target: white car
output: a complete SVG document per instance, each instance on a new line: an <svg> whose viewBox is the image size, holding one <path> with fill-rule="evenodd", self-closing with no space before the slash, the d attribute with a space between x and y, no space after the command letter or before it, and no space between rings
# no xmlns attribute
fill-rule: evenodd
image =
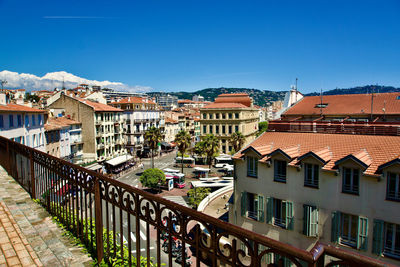
<svg viewBox="0 0 400 267"><path fill-rule="evenodd" d="M216 163L214 167L217 168L225 168L223 167L228 166L231 164L225 163L218 163L217 165Z"/></svg>

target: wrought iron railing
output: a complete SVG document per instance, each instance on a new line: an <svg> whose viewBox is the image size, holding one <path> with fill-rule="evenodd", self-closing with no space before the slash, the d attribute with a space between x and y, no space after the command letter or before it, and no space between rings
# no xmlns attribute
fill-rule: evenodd
<svg viewBox="0 0 400 267"><path fill-rule="evenodd" d="M273 121L270 121L268 127L268 131L289 132L305 132L324 133L347 134L375 135L383 135L400 136L400 123L392 122L345 122L326 122L320 121L316 122L310 121L284 121L277 120Z"/></svg>
<svg viewBox="0 0 400 267"><path fill-rule="evenodd" d="M187 264L181 261L180 266L261 266L267 263L273 266L282 266L290 263L294 266L332 266L336 264L354 266L390 266L377 260L331 246L318 243L309 251L302 250L195 211L113 179L4 138L0 136L0 163L5 169L32 197L41 201L49 213L57 217L93 252L99 261L103 260L111 265L125 265L150 266L150 261L159 267L163 262L169 266L177 265L173 257L180 253L184 259L191 254L191 263ZM265 259L274 252L275 263L269 262ZM182 245L180 249L173 249L175 240L179 241ZM135 259L143 259L143 265ZM117 257L119 263L114 262Z"/></svg>

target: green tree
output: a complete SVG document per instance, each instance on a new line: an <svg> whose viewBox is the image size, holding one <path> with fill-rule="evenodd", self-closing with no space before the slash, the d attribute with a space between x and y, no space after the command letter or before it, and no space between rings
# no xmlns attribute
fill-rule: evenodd
<svg viewBox="0 0 400 267"><path fill-rule="evenodd" d="M215 155L219 152L219 141L217 137L212 134L206 134L208 135L204 136L202 141L204 142L204 151L207 157L208 165L209 163L209 168L211 168L212 160Z"/></svg>
<svg viewBox="0 0 400 267"><path fill-rule="evenodd" d="M184 163L183 165L183 160L185 153L190 146L191 142L191 136L184 130L180 130L175 137L175 138L174 142L177 144L178 150L181 153L182 159L181 165L182 171L183 174L183 169Z"/></svg>
<svg viewBox="0 0 400 267"><path fill-rule="evenodd" d="M154 168L154 152L157 148L159 143L162 141L162 137L161 133L159 129L153 126L146 131L144 135L145 142L148 144L151 151L151 167Z"/></svg>
<svg viewBox="0 0 400 267"><path fill-rule="evenodd" d="M266 131L267 131L268 127L268 121L262 121L264 122L259 122L259 129L256 135L257 136L259 136Z"/></svg>
<svg viewBox="0 0 400 267"><path fill-rule="evenodd" d="M234 152L238 152L242 147L245 141L245 139L244 135L240 132L234 132L231 136L229 140L229 142L232 146L234 150Z"/></svg>
<svg viewBox="0 0 400 267"><path fill-rule="evenodd" d="M200 187L198 188L194 188L189 190L188 193L188 199L189 203L192 207L197 208L200 203L204 198L208 196L210 192L210 188Z"/></svg>
<svg viewBox="0 0 400 267"><path fill-rule="evenodd" d="M140 177L140 181L143 186L149 188L156 189L159 185L160 184L165 184L166 180L166 178L164 172L161 170L156 168L152 168L144 171L142 175Z"/></svg>

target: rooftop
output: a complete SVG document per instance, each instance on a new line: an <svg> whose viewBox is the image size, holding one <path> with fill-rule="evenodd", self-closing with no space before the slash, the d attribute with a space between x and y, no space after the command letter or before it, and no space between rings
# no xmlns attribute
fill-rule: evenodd
<svg viewBox="0 0 400 267"><path fill-rule="evenodd" d="M7 104L5 105L0 105L0 112L23 112L40 113L44 113L47 111L33 108L16 104Z"/></svg>
<svg viewBox="0 0 400 267"><path fill-rule="evenodd" d="M155 105L156 103L150 99L149 99L145 97L126 97L128 98L124 98L114 102L109 103L114 105L117 104L151 104Z"/></svg>
<svg viewBox="0 0 400 267"><path fill-rule="evenodd" d="M380 175L380 167L399 158L400 154L399 150L400 144L400 138L395 136L352 135L344 134L296 133L290 132L266 132L241 151L235 155L235 159L243 156L246 151L251 150L255 151L260 157L262 162L266 161L275 153L281 153L288 158L289 165L296 166L307 154L319 158L322 163L324 170L329 170L333 171L337 169L337 164L348 159L352 159L364 167L364 174L374 176Z"/></svg>
<svg viewBox="0 0 400 267"><path fill-rule="evenodd" d="M52 118L48 118L47 122L45 125L45 130L48 131L56 130L68 127L72 125L76 125L81 124L80 122L70 119L66 117L50 117Z"/></svg>
<svg viewBox="0 0 400 267"><path fill-rule="evenodd" d="M245 105L240 103L229 103L231 102L219 103L221 102L217 103L216 102L214 103L213 103L203 107L205 109L228 109L239 108L239 109L243 108L247 108L249 107Z"/></svg>
<svg viewBox="0 0 400 267"><path fill-rule="evenodd" d="M123 112L123 110L118 108L113 107L109 105L93 102L85 99L75 98L73 98L91 107L97 112L108 112L106 111L113 112Z"/></svg>
<svg viewBox="0 0 400 267"><path fill-rule="evenodd" d="M309 96L305 97L286 111L283 115L316 115L321 114L321 109L324 116L325 115L370 114L371 112L371 106L372 94L352 94L348 95L328 95L322 97L322 109L321 106L321 96ZM400 92L395 93L378 93L373 95L373 114L380 115L400 114Z"/></svg>

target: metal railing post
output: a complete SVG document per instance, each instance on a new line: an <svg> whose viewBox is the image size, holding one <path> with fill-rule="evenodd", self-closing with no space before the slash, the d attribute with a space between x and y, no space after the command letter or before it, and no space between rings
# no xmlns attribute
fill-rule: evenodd
<svg viewBox="0 0 400 267"><path fill-rule="evenodd" d="M103 233L102 212L102 206L100 192L100 184L99 179L97 176L95 179L94 191L95 195L95 223L96 239L97 259L99 264L102 260L104 251L103 246Z"/></svg>
<svg viewBox="0 0 400 267"><path fill-rule="evenodd" d="M34 166L33 154L33 150L30 150L30 157L29 155L30 162L30 166L31 190L31 197L32 199L36 199L36 185L35 181Z"/></svg>

